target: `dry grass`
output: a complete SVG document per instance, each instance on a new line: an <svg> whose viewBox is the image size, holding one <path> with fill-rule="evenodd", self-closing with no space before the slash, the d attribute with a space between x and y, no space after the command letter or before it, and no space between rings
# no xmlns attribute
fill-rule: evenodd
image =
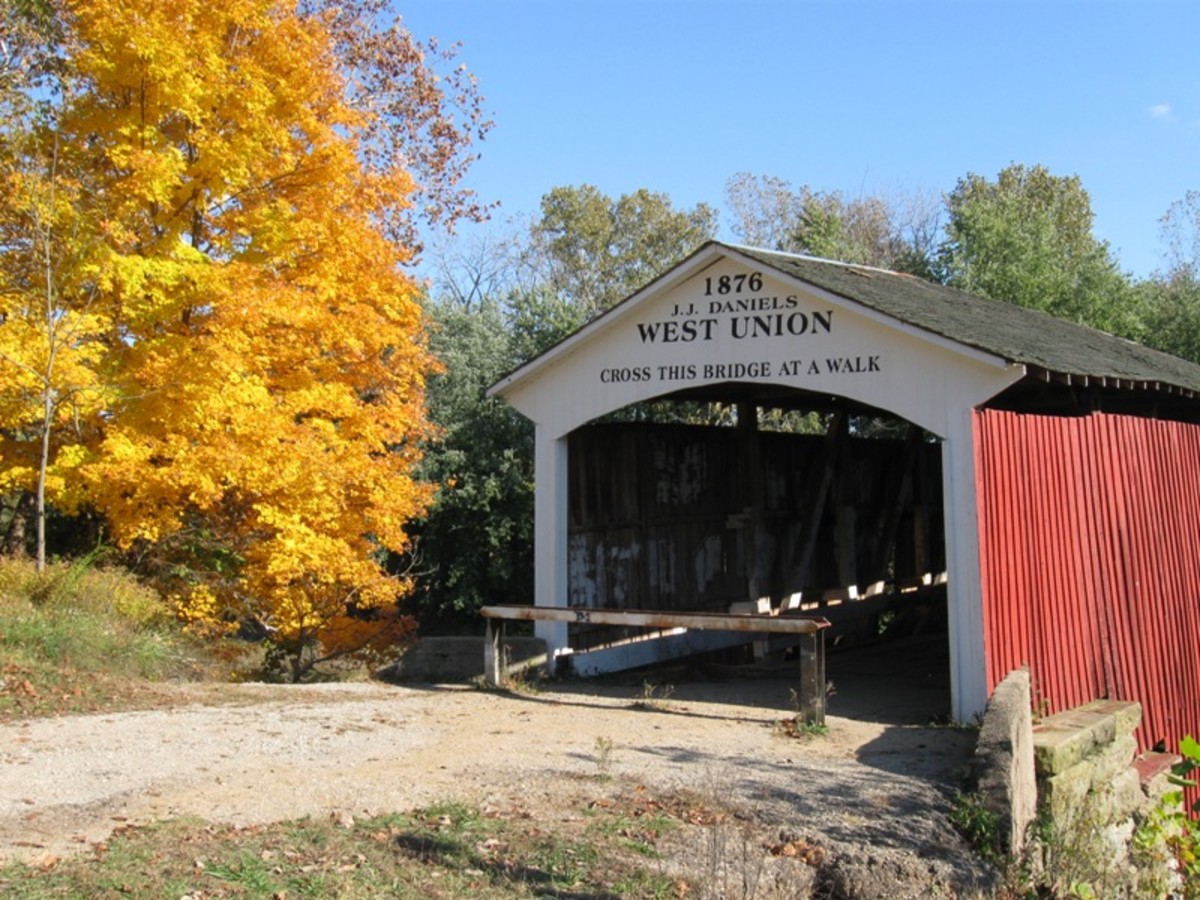
<svg viewBox="0 0 1200 900"><path fill-rule="evenodd" d="M121 831L87 858L48 860L40 866L16 865L0 868L0 895L25 898L77 897L302 898L586 897L591 899L696 897L696 889L685 880L667 875L657 859L656 843L662 834L684 825L668 812L641 805L591 805L574 815L547 822L519 808L495 811L449 803L410 813L356 821L312 820L242 828L218 827L195 821L179 821Z"/></svg>
<svg viewBox="0 0 1200 900"><path fill-rule="evenodd" d="M54 562L41 577L28 560L0 559L0 721L48 715L156 707L173 701L167 685L183 682L230 679L258 650L244 643L204 643L183 633L157 595L121 569Z"/></svg>

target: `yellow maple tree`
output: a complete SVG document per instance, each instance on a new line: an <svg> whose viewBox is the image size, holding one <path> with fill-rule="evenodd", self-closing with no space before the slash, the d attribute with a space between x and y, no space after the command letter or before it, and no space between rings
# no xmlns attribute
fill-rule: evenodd
<svg viewBox="0 0 1200 900"><path fill-rule="evenodd" d="M116 545L135 553L168 593L182 617L214 629L253 619L291 655L293 676L303 674L302 649L316 645L325 656L391 641L407 624L395 607L406 587L382 567L382 554L406 548L405 521L424 510L432 491L412 475L428 430L424 414L424 379L436 366L425 345L417 288L402 269L409 252L394 239L416 189L401 152L379 153L398 128L397 109L368 104L353 77L371 67L362 53L347 67L348 22L346 9L282 0L61 0L63 82L73 87L41 135L53 137L89 205L93 244L77 275L87 288L86 333L101 338L79 343L78 360L97 386L89 431L70 460L72 491L104 516ZM0 353L20 341L17 315L0 324ZM0 389L0 429L16 437L17 412L8 412ZM17 478L19 453L4 448L2 477ZM1 389L17 390L17 366L0 367Z"/></svg>
<svg viewBox="0 0 1200 900"><path fill-rule="evenodd" d="M88 443L107 398L99 365L104 353L103 339L110 325L94 306L92 226L78 181L58 173L56 144L47 147L24 143L18 153L0 156L0 245L5 248L0 274L0 442L0 493L35 497L37 569L42 573L46 564L46 515L48 502L68 511L82 502L78 469L88 458Z"/></svg>

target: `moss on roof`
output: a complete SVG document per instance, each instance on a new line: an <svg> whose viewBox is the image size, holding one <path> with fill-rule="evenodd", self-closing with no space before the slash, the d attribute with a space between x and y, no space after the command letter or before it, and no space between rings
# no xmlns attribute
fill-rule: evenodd
<svg viewBox="0 0 1200 900"><path fill-rule="evenodd" d="M1200 393L1200 366L1127 340L1035 310L976 296L900 273L782 253L722 244L727 249L805 282L913 326L1006 359L1061 374L1164 384Z"/></svg>

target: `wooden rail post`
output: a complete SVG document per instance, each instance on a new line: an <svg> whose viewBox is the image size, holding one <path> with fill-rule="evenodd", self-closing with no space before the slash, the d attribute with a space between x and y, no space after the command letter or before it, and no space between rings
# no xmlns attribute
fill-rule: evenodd
<svg viewBox="0 0 1200 900"><path fill-rule="evenodd" d="M487 636L485 642L485 677L492 686L503 686L506 680L506 661L504 657L503 621L551 621L659 629L677 628L758 633L792 634L800 638L801 687L798 696L800 708L798 714L805 724L823 725L825 721L825 674L824 631L830 624L825 618L649 610L629 610L505 605L484 607L479 611L487 620Z"/></svg>
<svg viewBox="0 0 1200 900"><path fill-rule="evenodd" d="M502 618L494 622L489 617L486 621L486 631L484 649L484 668L485 682L490 686L499 688L504 686L507 681L504 640L505 634L505 622Z"/></svg>
<svg viewBox="0 0 1200 900"><path fill-rule="evenodd" d="M826 690L824 630L818 630L808 634L800 635L799 640L800 685L798 713L801 725L814 725L823 726L825 722Z"/></svg>

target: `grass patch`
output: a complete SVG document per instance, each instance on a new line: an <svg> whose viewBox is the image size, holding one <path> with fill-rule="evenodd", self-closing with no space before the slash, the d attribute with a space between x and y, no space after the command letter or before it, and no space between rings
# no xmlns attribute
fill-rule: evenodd
<svg viewBox="0 0 1200 900"><path fill-rule="evenodd" d="M275 898L475 897L516 898L563 896L603 899L680 897L687 888L649 867L628 849L619 829L585 829L535 820L522 812L500 813L457 804L445 804L406 814L363 820L348 826L310 819L248 828L218 827L194 821L178 821L120 831L91 858L63 859L41 867L14 864L0 869L0 895L25 898L79 897L100 898L134 897Z"/></svg>
<svg viewBox="0 0 1200 900"><path fill-rule="evenodd" d="M660 855L660 843L663 838L676 832L685 825L698 826L711 826L723 823L728 819L728 815L696 797L682 792L655 796L640 784L631 794L592 801L586 811L589 822L586 830L588 834L603 836L607 840L616 841L633 853L656 860Z"/></svg>
<svg viewBox="0 0 1200 900"><path fill-rule="evenodd" d="M643 856L654 858L659 857L658 842L662 836L675 830L680 825L677 820L663 813L637 813L630 815L618 813L598 820L589 828L589 832L599 834L609 839L618 839L631 850Z"/></svg>
<svg viewBox="0 0 1200 900"><path fill-rule="evenodd" d="M674 693L674 685L659 685L653 682L645 681L642 686L641 697L631 703L631 708L640 710L661 711L667 708L667 704Z"/></svg>
<svg viewBox="0 0 1200 900"><path fill-rule="evenodd" d="M800 715L781 720L776 723L776 732L785 737L803 740L828 736L829 728L826 724L820 724L804 721Z"/></svg>
<svg viewBox="0 0 1200 900"><path fill-rule="evenodd" d="M90 566L86 561L51 563L40 577L29 560L0 559L0 695L0 720L153 705L158 692L154 687L165 682L228 679L244 649L201 642L183 633L157 594L120 569Z"/></svg>

